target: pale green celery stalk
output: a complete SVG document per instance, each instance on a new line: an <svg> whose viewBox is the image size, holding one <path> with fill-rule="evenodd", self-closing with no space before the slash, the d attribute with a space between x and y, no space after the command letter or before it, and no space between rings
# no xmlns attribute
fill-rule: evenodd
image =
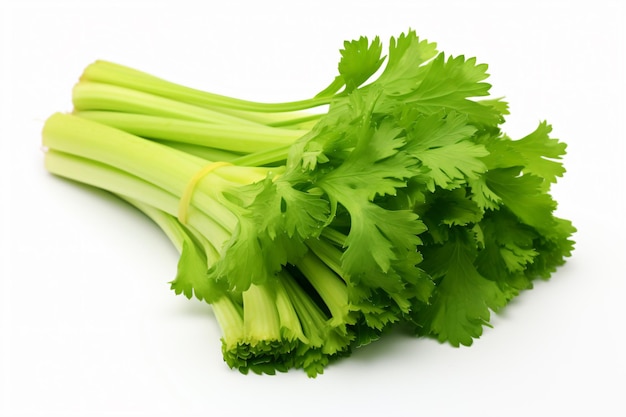
<svg viewBox="0 0 626 417"><path fill-rule="evenodd" d="M102 123L141 137L152 139L172 141L204 146L231 152L246 153L251 153L290 145L309 131L305 130L243 125L239 124L221 124L184 120L169 117L107 111L80 111L73 114Z"/></svg>
<svg viewBox="0 0 626 417"><path fill-rule="evenodd" d="M257 167L273 167L272 174L277 174L282 173L285 169L286 158L291 145L279 147L248 154L243 154L235 153L198 145L194 145L178 142L155 140L157 142L178 150L206 160L208 164L211 161L219 161L228 162L238 166ZM240 180L238 184L243 184Z"/></svg>
<svg viewBox="0 0 626 417"><path fill-rule="evenodd" d="M260 343L277 342L281 340L280 319L272 293L269 288L269 284L256 285L252 284L247 290L242 293L243 298L244 316L244 339L251 347L255 347Z"/></svg>
<svg viewBox="0 0 626 417"><path fill-rule="evenodd" d="M295 308L301 323L304 334L309 341L307 348L317 348L326 355L332 355L348 350L353 337L349 330L344 327L333 327L328 325L328 317L295 280L290 274L283 270L277 275L285 289Z"/></svg>
<svg viewBox="0 0 626 417"><path fill-rule="evenodd" d="M310 109L330 103L331 98L326 97L322 98L317 97L298 101L279 103L263 103L245 100L212 93L180 85L132 68L106 61L99 60L86 67L80 79L117 85L169 98L178 101L208 108L218 109L223 112L230 110L233 115L264 123L287 123L291 120L297 120L307 116L297 111Z"/></svg>
<svg viewBox="0 0 626 417"><path fill-rule="evenodd" d="M334 244L340 247L345 246L345 242L348 237L344 234L331 227L327 227L329 228L325 228L322 234L325 239Z"/></svg>
<svg viewBox="0 0 626 417"><path fill-rule="evenodd" d="M125 112L177 118L184 120L198 121L219 124L234 124L262 126L261 124L213 110L193 105L135 90L114 85L93 82L81 81L75 85L72 91L72 101L76 111L99 110Z"/></svg>
<svg viewBox="0 0 626 417"><path fill-rule="evenodd" d="M209 161L217 161L232 162L241 157L242 154L235 153L213 148L197 145L193 145L185 143L159 140L155 140L155 141L164 145L178 150ZM240 165L247 165L245 164L237 164Z"/></svg>
<svg viewBox="0 0 626 417"><path fill-rule="evenodd" d="M354 324L355 318L351 317L349 303L348 291L345 282L334 272L318 257L309 250L296 264L297 267L306 278L312 285L323 300L331 315L330 325L334 327L344 326L347 324Z"/></svg>
<svg viewBox="0 0 626 417"><path fill-rule="evenodd" d="M342 267L341 257L342 253L338 247L328 242L323 236L317 239L308 239L306 242L307 247L329 268L333 271L347 283L344 277L344 273Z"/></svg>
<svg viewBox="0 0 626 417"><path fill-rule="evenodd" d="M71 115L57 113L47 120L43 130L43 145L48 148L72 154L100 162L122 170L139 177L181 198L191 180L197 172L206 166L207 161L162 145L95 122ZM233 230L237 222L236 216L223 204L218 203L223 199L221 194L231 182L246 184L259 181L277 170L273 169L230 166L225 166L206 175L195 187L191 204L212 217L228 230ZM190 212L189 223L194 225L193 212Z"/></svg>
<svg viewBox="0 0 626 417"><path fill-rule="evenodd" d="M265 123L267 126L274 127L288 127L294 129L304 129L308 130L312 129L319 120L324 116L325 112L321 112L302 116L297 118L287 120L275 121L269 121Z"/></svg>
<svg viewBox="0 0 626 417"><path fill-rule="evenodd" d="M229 296L224 296L213 302L212 307L217 320L222 332L223 352L236 352L238 347L242 342L244 338L243 311L240 305L236 304Z"/></svg>
<svg viewBox="0 0 626 417"><path fill-rule="evenodd" d="M272 284L272 288L274 289L274 296L275 304L279 317L281 325L281 335L288 340L298 340L308 345L309 341L304 334L302 327L295 308L285 288L280 279L276 279Z"/></svg>
<svg viewBox="0 0 626 417"><path fill-rule="evenodd" d="M299 318L303 332L308 341L308 345L312 348L321 348L325 341L325 334L327 330L327 317L319 307L286 270L282 270L275 276L291 301Z"/></svg>
<svg viewBox="0 0 626 417"><path fill-rule="evenodd" d="M229 161L237 165L244 166L271 166L280 165L280 172L284 172L287 157L291 148L291 145L286 145L284 146L265 150L240 156ZM276 167L275 171L279 174L278 167Z"/></svg>
<svg viewBox="0 0 626 417"><path fill-rule="evenodd" d="M128 199L132 199L174 216L178 213L178 198L172 194L142 179L102 163L77 156L49 149L45 154L44 164L47 170L52 174L108 191ZM192 207L189 216L196 219L194 227L202 236L207 236L212 245L221 245L230 238L232 231L226 229L202 212Z"/></svg>

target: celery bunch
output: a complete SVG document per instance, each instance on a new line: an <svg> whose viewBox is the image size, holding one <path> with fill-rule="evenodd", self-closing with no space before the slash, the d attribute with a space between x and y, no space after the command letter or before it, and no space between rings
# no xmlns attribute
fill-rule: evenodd
<svg viewBox="0 0 626 417"><path fill-rule="evenodd" d="M487 66L462 56L449 58L411 31L391 40L387 57L383 57L380 39L344 42L336 78L312 99L286 103L257 103L196 90L120 65L99 61L87 67L73 91L74 114L55 114L48 119L43 130L46 167L51 173L106 190L122 197L155 221L181 253L177 275L171 284L173 291L211 303L221 328L224 359L229 366L244 372L271 373L302 367L311 378L322 372L330 361L376 339L395 323L405 323L419 335L430 335L454 345L470 345L488 323L491 311L499 310L537 278L546 278L571 254L573 225L552 215L557 205L548 192L564 171L560 160L566 145L550 136L550 126L544 123L524 138L513 140L500 130L508 107L502 100L488 98Z"/></svg>

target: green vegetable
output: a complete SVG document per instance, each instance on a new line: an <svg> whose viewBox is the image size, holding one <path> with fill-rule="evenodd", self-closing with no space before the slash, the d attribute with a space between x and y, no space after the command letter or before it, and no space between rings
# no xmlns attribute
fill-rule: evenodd
<svg viewBox="0 0 626 417"><path fill-rule="evenodd" d="M301 367L312 377L322 372L329 362L375 340L395 324L409 325L417 335L432 336L456 346L471 344L489 322L492 311L497 311L538 278L548 278L572 251L574 226L553 215L557 203L549 195L551 185L565 172L559 159L565 154L565 144L549 136L552 128L545 122L524 138L513 140L500 130L508 108L503 100L488 98L487 66L465 57L447 57L412 31L391 39L387 57L383 57L380 39L345 42L335 79L315 97L290 103L257 103L194 90L118 64L99 61L87 67L73 91L74 114L55 114L47 120L43 132L47 168L51 173L106 190L122 197L155 221L181 253L177 275L171 284L173 291L211 303L221 328L224 358L228 365L243 372L271 373Z"/></svg>

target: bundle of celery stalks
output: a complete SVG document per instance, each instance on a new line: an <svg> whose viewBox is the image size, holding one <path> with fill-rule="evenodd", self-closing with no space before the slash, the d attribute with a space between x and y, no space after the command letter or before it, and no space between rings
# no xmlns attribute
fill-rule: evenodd
<svg viewBox="0 0 626 417"><path fill-rule="evenodd" d="M531 288L535 279L547 279L573 250L571 222L553 216L556 206L549 189L564 172L560 159L565 153L565 144L550 137L551 127L544 122L523 138L511 139L501 129L508 106L500 99L489 98L487 66L462 56L448 57L411 31L390 40L386 58L379 38L346 41L340 52L339 73L316 97L288 103L258 103L199 91L114 63L99 61L87 66L73 91L74 112L53 114L42 129L46 168L53 174L106 190L124 199L151 218L180 251L178 272L171 285L174 292L209 302L222 330L222 347L225 363L243 372L269 373L301 367L311 378L321 373L331 361L349 355L353 349L372 342L396 325L456 346L471 344L496 312L523 290Z"/></svg>

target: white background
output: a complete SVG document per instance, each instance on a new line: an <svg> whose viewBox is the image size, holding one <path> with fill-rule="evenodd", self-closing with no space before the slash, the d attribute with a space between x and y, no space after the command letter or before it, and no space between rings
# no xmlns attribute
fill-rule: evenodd
<svg viewBox="0 0 626 417"><path fill-rule="evenodd" d="M626 363L625 359L626 245L624 181L625 99L625 10L624 1L290 1L4 1L0 7L0 187L0 416L184 416L267 415L582 416L625 416ZM278 101L311 97L333 79L343 39L380 35L384 40L410 28L454 55L474 56L489 64L494 96L505 95L512 107L504 129L516 138L528 133L544 118L554 125L554 135L569 144L565 165L568 172L555 189L559 215L573 220L578 229L575 255L549 280L515 300L471 348L454 349L431 340L393 334L335 364L314 381L298 371L272 376L241 375L228 369L220 357L220 332L208 306L173 295L167 284L175 272L177 254L156 226L108 195L51 177L43 169L39 135L43 122L52 112L71 110L70 91L85 65L99 58L120 62L190 86L248 99Z"/></svg>

